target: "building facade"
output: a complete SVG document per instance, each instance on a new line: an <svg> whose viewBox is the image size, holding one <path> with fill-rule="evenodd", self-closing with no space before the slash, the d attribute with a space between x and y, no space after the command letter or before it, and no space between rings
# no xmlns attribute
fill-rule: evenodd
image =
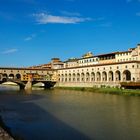
<svg viewBox="0 0 140 140"><path fill-rule="evenodd" d="M64 66L63 68L59 69L57 69L57 78L56 78L58 81L57 86L65 86L84 87L103 86L101 85L110 86L120 86L120 82L139 82L140 80L140 44L138 44L136 48L129 49L128 51L120 52L115 52L93 56L89 55L85 55L86 57L79 58L74 61L68 61L64 62ZM66 65L65 63L73 63L73 65Z"/></svg>

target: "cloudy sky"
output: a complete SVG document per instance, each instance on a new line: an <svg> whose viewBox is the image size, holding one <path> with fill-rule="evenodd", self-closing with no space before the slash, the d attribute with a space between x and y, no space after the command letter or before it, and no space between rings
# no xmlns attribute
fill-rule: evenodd
<svg viewBox="0 0 140 140"><path fill-rule="evenodd" d="M3 67L13 66L18 67L29 66L47 63L54 57L60 57L63 61L71 57L81 57L85 53L91 51L96 55L98 54L111 52L114 51L118 51L127 50L128 48L135 47L140 41L140 0L0 0L0 66Z"/></svg>

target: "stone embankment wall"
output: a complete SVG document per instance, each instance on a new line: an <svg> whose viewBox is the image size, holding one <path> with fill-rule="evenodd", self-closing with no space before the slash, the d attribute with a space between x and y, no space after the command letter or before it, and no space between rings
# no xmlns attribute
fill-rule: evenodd
<svg viewBox="0 0 140 140"><path fill-rule="evenodd" d="M14 140L1 126L0 128L0 140Z"/></svg>
<svg viewBox="0 0 140 140"><path fill-rule="evenodd" d="M3 121L1 117L0 118L0 140L14 140L14 138L12 138L12 136L9 135L11 134L7 133L11 131L8 131L8 130ZM7 130L7 131L6 132L6 130Z"/></svg>

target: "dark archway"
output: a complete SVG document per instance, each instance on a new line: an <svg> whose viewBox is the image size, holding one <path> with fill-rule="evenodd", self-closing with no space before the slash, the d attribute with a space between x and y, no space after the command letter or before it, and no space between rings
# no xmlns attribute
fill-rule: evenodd
<svg viewBox="0 0 140 140"><path fill-rule="evenodd" d="M80 82L80 75L81 74L77 73L77 81Z"/></svg>
<svg viewBox="0 0 140 140"><path fill-rule="evenodd" d="M95 73L93 71L91 74L91 81L95 81Z"/></svg>
<svg viewBox="0 0 140 140"><path fill-rule="evenodd" d="M97 72L96 77L97 81L101 81L101 76L100 72Z"/></svg>
<svg viewBox="0 0 140 140"><path fill-rule="evenodd" d="M21 79L21 75L20 74L16 74L16 79Z"/></svg>
<svg viewBox="0 0 140 140"><path fill-rule="evenodd" d="M114 76L112 71L109 71L108 75L109 81L113 81L114 80Z"/></svg>
<svg viewBox="0 0 140 140"><path fill-rule="evenodd" d="M90 80L90 75L88 71L86 74L86 81L89 82Z"/></svg>
<svg viewBox="0 0 140 140"><path fill-rule="evenodd" d="M68 79L70 83L71 81L71 74L69 74L69 78Z"/></svg>
<svg viewBox="0 0 140 140"><path fill-rule="evenodd" d="M76 80L76 74L74 72L72 76L73 76L73 82L77 81Z"/></svg>
<svg viewBox="0 0 140 140"><path fill-rule="evenodd" d="M121 73L118 69L115 73L116 81L120 81L121 79Z"/></svg>
<svg viewBox="0 0 140 140"><path fill-rule="evenodd" d="M107 73L104 71L102 74L102 79L103 81L107 81Z"/></svg>
<svg viewBox="0 0 140 140"><path fill-rule="evenodd" d="M67 82L67 78L68 78L67 74L65 74L65 82Z"/></svg>
<svg viewBox="0 0 140 140"><path fill-rule="evenodd" d="M9 78L8 76L9 79L14 79L14 74L9 74Z"/></svg>
<svg viewBox="0 0 140 140"><path fill-rule="evenodd" d="M5 72L3 75L2 73L3 78L8 78L8 76Z"/></svg>
<svg viewBox="0 0 140 140"><path fill-rule="evenodd" d="M125 70L123 73L123 80L126 81L131 81L131 72L129 70Z"/></svg>
<svg viewBox="0 0 140 140"><path fill-rule="evenodd" d="M81 81L84 82L85 80L85 74L83 73L81 73Z"/></svg>
<svg viewBox="0 0 140 140"><path fill-rule="evenodd" d="M64 75L62 73L61 78L61 82L64 82Z"/></svg>

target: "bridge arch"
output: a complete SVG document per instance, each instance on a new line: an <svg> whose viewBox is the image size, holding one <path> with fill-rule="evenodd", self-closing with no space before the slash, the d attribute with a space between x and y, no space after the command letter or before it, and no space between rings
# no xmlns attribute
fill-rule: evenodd
<svg viewBox="0 0 140 140"><path fill-rule="evenodd" d="M3 75L2 73L3 78L8 78L8 76L5 72Z"/></svg>
<svg viewBox="0 0 140 140"><path fill-rule="evenodd" d="M21 74L17 73L19 74L16 74L16 79L21 79Z"/></svg>
<svg viewBox="0 0 140 140"><path fill-rule="evenodd" d="M10 79L14 79L15 75L14 77L14 74L9 74L8 78Z"/></svg>
<svg viewBox="0 0 140 140"><path fill-rule="evenodd" d="M8 75L5 73L3 74L2 75L2 80L3 82L7 82Z"/></svg>

